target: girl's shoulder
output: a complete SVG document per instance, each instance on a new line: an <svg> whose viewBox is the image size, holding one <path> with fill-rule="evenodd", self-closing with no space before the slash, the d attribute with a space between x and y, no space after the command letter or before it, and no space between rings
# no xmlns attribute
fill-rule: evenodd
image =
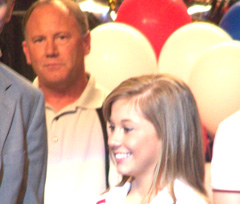
<svg viewBox="0 0 240 204"><path fill-rule="evenodd" d="M113 187L108 191L105 193L99 196L96 203L94 204L123 204L129 191L131 187L131 184L128 182L126 182L123 186L119 186Z"/></svg>

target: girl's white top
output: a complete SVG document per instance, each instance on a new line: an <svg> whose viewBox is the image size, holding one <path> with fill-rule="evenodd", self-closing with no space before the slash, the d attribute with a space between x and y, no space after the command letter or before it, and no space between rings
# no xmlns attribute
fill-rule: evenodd
<svg viewBox="0 0 240 204"><path fill-rule="evenodd" d="M174 191L176 198L176 204L208 204L205 200L202 195L201 195L188 185L177 179L174 183ZM126 199L127 195L131 188L131 183L127 182L123 185L123 186L111 188L109 191L102 195L100 197L97 201L96 204L124 204ZM170 194L169 195L168 190L169 189L165 188L163 190L159 192L155 198L149 203L152 204L157 204L161 203L168 204L173 204L173 200Z"/></svg>

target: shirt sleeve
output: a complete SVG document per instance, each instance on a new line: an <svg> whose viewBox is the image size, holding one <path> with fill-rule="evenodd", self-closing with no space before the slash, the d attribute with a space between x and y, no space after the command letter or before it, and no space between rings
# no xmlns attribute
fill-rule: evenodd
<svg viewBox="0 0 240 204"><path fill-rule="evenodd" d="M239 160L240 150L240 117L235 117L230 118L220 124L215 137L213 149L213 156L212 160L211 169L212 187L214 191L240 191L240 164ZM237 115L240 116L240 114Z"/></svg>

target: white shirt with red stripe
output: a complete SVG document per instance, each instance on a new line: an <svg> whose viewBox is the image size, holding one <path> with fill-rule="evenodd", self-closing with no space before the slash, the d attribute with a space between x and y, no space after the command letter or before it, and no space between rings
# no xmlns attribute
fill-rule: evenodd
<svg viewBox="0 0 240 204"><path fill-rule="evenodd" d="M176 204L205 204L207 203L201 195L192 189L192 188L185 184L181 181L177 179L174 183L174 191L176 198L177 199ZM100 196L100 197L95 204L124 204L126 199L127 195L131 188L131 183L127 182L123 185L123 186L111 188L108 192ZM164 188L163 190L158 193L156 197L152 200L150 204L157 204L161 203L168 204L173 204L173 200L171 196L168 192L168 188Z"/></svg>

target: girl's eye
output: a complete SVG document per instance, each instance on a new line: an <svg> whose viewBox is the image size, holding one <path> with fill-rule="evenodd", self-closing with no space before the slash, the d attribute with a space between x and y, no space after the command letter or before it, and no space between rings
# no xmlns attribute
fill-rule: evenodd
<svg viewBox="0 0 240 204"><path fill-rule="evenodd" d="M134 129L132 128L126 127L122 128L124 129L124 133L128 133L132 131Z"/></svg>
<svg viewBox="0 0 240 204"><path fill-rule="evenodd" d="M115 128L116 127L112 124L109 125L109 129L112 133L113 132Z"/></svg>

